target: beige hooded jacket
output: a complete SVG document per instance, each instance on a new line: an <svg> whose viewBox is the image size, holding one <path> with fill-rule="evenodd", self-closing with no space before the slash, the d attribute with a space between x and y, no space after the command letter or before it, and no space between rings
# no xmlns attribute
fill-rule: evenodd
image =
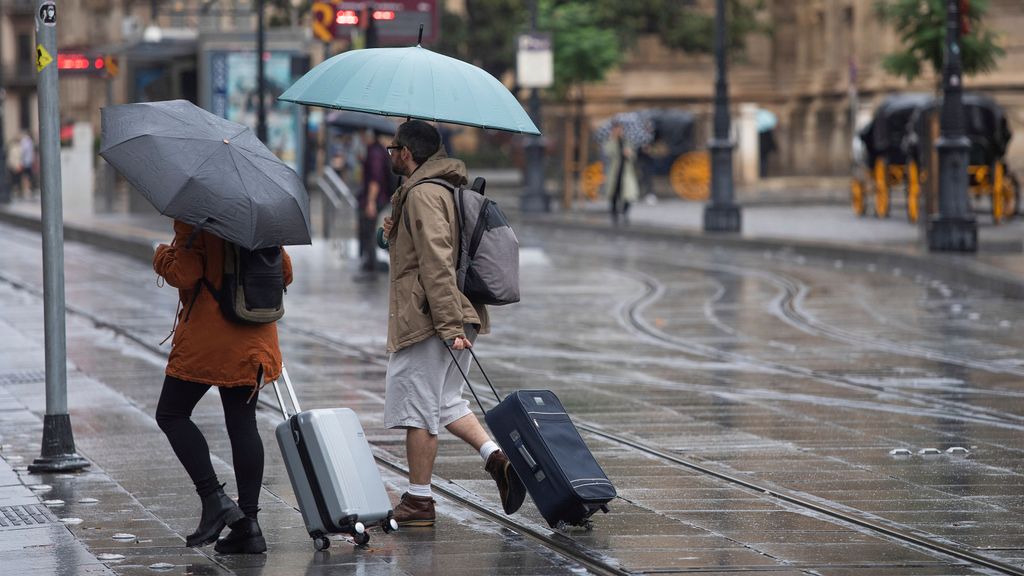
<svg viewBox="0 0 1024 576"><path fill-rule="evenodd" d="M417 185L421 181L429 179L443 179L456 186L467 183L467 172L463 161L448 158L442 149L425 162L397 189L392 198L394 222L388 239L391 275L389 292L388 351L392 353L433 336L448 340L464 334L464 324L478 325L480 334L488 332L488 317L485 305L475 306L458 290L456 278L456 262L458 250L459 226L452 193L442 186L429 183Z"/></svg>

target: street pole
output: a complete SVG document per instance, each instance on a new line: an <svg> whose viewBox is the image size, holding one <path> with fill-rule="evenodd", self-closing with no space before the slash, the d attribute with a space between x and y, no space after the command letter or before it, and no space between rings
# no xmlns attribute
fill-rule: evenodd
<svg viewBox="0 0 1024 576"><path fill-rule="evenodd" d="M9 176L6 158L6 144L5 119L4 108L5 110L6 91L4 83L3 54L3 17L5 8L3 0L0 0L0 205L6 204L11 201L11 195L9 183Z"/></svg>
<svg viewBox="0 0 1024 576"><path fill-rule="evenodd" d="M726 23L725 0L716 0L715 33L716 80L714 102L714 134L710 142L712 171L711 180L711 200L704 211L704 230L710 232L739 232L741 228L741 218L740 207L734 203L733 194L732 143L730 139L730 124L727 71L726 66Z"/></svg>
<svg viewBox="0 0 1024 576"><path fill-rule="evenodd" d="M44 328L46 403L41 454L28 468L30 472L62 472L78 470L89 466L88 462L76 453L68 408L67 395L64 272L61 175L59 133L60 112L59 107L56 30L57 8L54 0L38 0L35 18L38 63L41 67L37 83L41 174L41 210L43 242Z"/></svg>
<svg viewBox="0 0 1024 576"><path fill-rule="evenodd" d="M266 109L264 100L265 90L265 63L264 59L265 45L265 39L264 8L265 0L257 0L257 7L258 16L257 21L257 95L258 99L257 110L257 136L265 145L267 142Z"/></svg>
<svg viewBox="0 0 1024 576"><path fill-rule="evenodd" d="M524 178L525 189L520 202L520 209L524 212L550 212L550 197L545 189L544 144L541 136L531 135L526 146L526 168ZM532 87L529 98L529 113L536 127L541 131L542 121L541 100L538 88ZM537 0L531 0L531 33L537 33L538 9Z"/></svg>
<svg viewBox="0 0 1024 576"><path fill-rule="evenodd" d="M962 102L962 69L960 43L960 0L947 0L947 20L946 43L943 83L943 103L941 115L941 133L935 145L939 156L939 215L929 222L928 243L930 251L977 252L977 223L971 211L968 195L968 165L970 144L965 131L965 118Z"/></svg>
<svg viewBox="0 0 1024 576"><path fill-rule="evenodd" d="M114 201L116 182L115 170L111 164L104 162L104 189L103 193L104 203L104 212L113 212L114 208ZM114 106L113 84L114 80L112 75L106 79L106 106Z"/></svg>

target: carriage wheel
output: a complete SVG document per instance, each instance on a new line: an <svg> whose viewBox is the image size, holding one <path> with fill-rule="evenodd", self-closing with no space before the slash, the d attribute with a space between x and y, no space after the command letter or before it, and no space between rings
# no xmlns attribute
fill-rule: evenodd
<svg viewBox="0 0 1024 576"><path fill-rule="evenodd" d="M583 195L587 199L593 201L598 199L604 179L604 166L602 161L596 161L586 166L584 170L581 185Z"/></svg>
<svg viewBox="0 0 1024 576"><path fill-rule="evenodd" d="M887 168L883 159L877 159L875 163L874 175L875 177L875 211L877 217L884 218L888 217L889 211L889 192Z"/></svg>
<svg viewBox="0 0 1024 576"><path fill-rule="evenodd" d="M908 166L907 175L907 218L912 223L916 223L919 218L919 203L921 188L920 170L915 161L911 161Z"/></svg>
<svg viewBox="0 0 1024 576"><path fill-rule="evenodd" d="M851 195L851 202L854 212L858 216L864 216L866 212L866 206L864 184L856 177L851 179L850 189Z"/></svg>
<svg viewBox="0 0 1024 576"><path fill-rule="evenodd" d="M696 151L683 154L674 161L669 171L669 179L673 189L677 195L686 200L702 201L709 199L711 174L710 157L708 151Z"/></svg>

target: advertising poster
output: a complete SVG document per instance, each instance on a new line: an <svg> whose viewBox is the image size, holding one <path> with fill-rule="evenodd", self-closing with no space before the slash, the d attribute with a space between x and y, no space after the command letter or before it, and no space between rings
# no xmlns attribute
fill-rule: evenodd
<svg viewBox="0 0 1024 576"><path fill-rule="evenodd" d="M267 146L283 161L300 174L303 155L302 128L302 110L298 105L277 101L278 96L294 82L292 60L295 55L287 52L270 52L265 60L265 77L266 87L264 95L267 123ZM258 99L256 90L257 76L255 52L223 51L213 53L211 60L212 90L211 112L227 119L250 127L255 131L257 120Z"/></svg>

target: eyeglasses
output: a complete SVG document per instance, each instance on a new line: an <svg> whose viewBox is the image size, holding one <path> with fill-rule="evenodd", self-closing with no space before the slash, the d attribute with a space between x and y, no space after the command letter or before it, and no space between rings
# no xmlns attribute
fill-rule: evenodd
<svg viewBox="0 0 1024 576"><path fill-rule="evenodd" d="M391 146L387 146L386 149L387 150L389 155L393 156L395 152L393 152L401 149L405 147L404 145L393 145Z"/></svg>

